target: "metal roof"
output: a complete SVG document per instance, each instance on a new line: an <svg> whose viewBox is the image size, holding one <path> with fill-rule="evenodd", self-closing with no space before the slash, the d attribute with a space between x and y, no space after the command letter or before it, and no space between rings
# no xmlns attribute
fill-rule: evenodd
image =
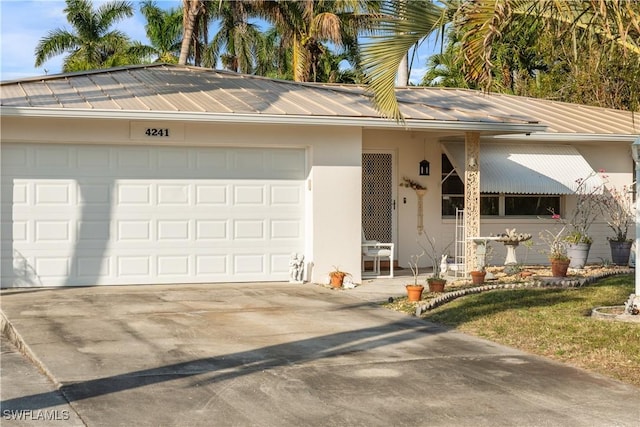
<svg viewBox="0 0 640 427"><path fill-rule="evenodd" d="M601 192L603 181L578 151L571 145L527 144L507 144L483 143L479 155L479 169L481 170L480 191L484 193L528 194L574 194L578 188L578 181L582 182L584 192ZM444 148L459 176L464 176L465 164L465 147L463 143L444 143Z"/></svg>
<svg viewBox="0 0 640 427"><path fill-rule="evenodd" d="M401 110L406 120L403 125L381 117L374 106L365 86L300 83L202 68L163 64L153 64L37 77L0 83L0 106L3 115L42 115L72 117L159 118L170 120L186 120L321 124L468 130L502 132L572 134L628 137L640 133L638 120L630 112L543 100L460 89L421 87L398 88L397 93Z"/></svg>
<svg viewBox="0 0 640 427"><path fill-rule="evenodd" d="M631 136L640 134L640 115L629 111L610 109L541 99L494 93L484 93L467 89L419 87L413 87L397 90L399 100L405 103L421 100L430 106L435 107L447 108L452 106L466 109L481 110L488 114L507 114L513 117L520 117L534 120L547 126L546 133L561 134L606 135L626 135Z"/></svg>
<svg viewBox="0 0 640 427"><path fill-rule="evenodd" d="M107 117L148 118L153 116L176 120L267 121L271 123L300 122L370 126L428 128L512 132L524 132L544 129L535 121L522 116L513 116L496 111L488 112L474 108L442 105L430 106L427 98L400 104L406 119L406 124L399 124L382 117L374 107L365 87L358 86L299 83L217 70L164 64L154 64L47 76L0 83L2 115L54 115L69 117Z"/></svg>

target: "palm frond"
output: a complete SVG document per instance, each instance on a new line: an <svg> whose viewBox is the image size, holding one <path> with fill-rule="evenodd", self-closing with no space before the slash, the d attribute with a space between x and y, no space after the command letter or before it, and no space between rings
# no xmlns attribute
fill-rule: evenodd
<svg viewBox="0 0 640 427"><path fill-rule="evenodd" d="M370 90L373 94L374 104L383 116L391 118L397 121L402 121L402 115L394 92L396 74L400 63L410 49L419 41L428 35L440 26L443 10L429 1L410 1L406 2L391 2L381 9L382 15L376 19L377 33L362 45L361 58L361 64Z"/></svg>

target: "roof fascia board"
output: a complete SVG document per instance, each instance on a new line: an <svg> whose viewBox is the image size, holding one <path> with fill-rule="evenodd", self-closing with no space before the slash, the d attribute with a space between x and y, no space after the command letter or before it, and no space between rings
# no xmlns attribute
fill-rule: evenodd
<svg viewBox="0 0 640 427"><path fill-rule="evenodd" d="M524 142L534 142L538 141L542 142L549 141L576 142L603 142L607 141L632 142L638 137L638 134L563 134L550 132L548 133L533 132L531 133L519 134L497 135L493 137L494 139L505 140L516 140Z"/></svg>
<svg viewBox="0 0 640 427"><path fill-rule="evenodd" d="M526 123L498 123L476 122L444 121L407 120L403 123L398 123L390 119L362 117L276 115L225 113L195 113L150 111L65 109L53 108L15 107L0 107L0 115L10 117L37 117L70 118L115 119L140 120L160 120L238 123L320 125L347 126L361 126L371 128L391 128L474 131L520 133L539 132L546 129L546 125Z"/></svg>

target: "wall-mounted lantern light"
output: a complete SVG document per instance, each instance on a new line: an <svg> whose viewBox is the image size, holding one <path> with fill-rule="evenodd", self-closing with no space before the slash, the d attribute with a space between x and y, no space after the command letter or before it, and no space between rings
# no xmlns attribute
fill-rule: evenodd
<svg viewBox="0 0 640 427"><path fill-rule="evenodd" d="M430 163L426 160L422 160L419 165L419 175L424 176L428 176L430 173Z"/></svg>
<svg viewBox="0 0 640 427"><path fill-rule="evenodd" d="M430 164L426 159L426 140L427 139L423 140L424 148L424 155L423 160L419 164L419 175L424 176L428 176L430 173Z"/></svg>

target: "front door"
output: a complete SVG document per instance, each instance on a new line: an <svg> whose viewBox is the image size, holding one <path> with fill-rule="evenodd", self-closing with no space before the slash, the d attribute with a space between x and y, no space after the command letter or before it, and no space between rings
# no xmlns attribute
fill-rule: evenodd
<svg viewBox="0 0 640 427"><path fill-rule="evenodd" d="M396 191L394 168L394 154L390 151L371 151L362 153L362 225L365 236L369 240L375 240L386 243L395 243Z"/></svg>

